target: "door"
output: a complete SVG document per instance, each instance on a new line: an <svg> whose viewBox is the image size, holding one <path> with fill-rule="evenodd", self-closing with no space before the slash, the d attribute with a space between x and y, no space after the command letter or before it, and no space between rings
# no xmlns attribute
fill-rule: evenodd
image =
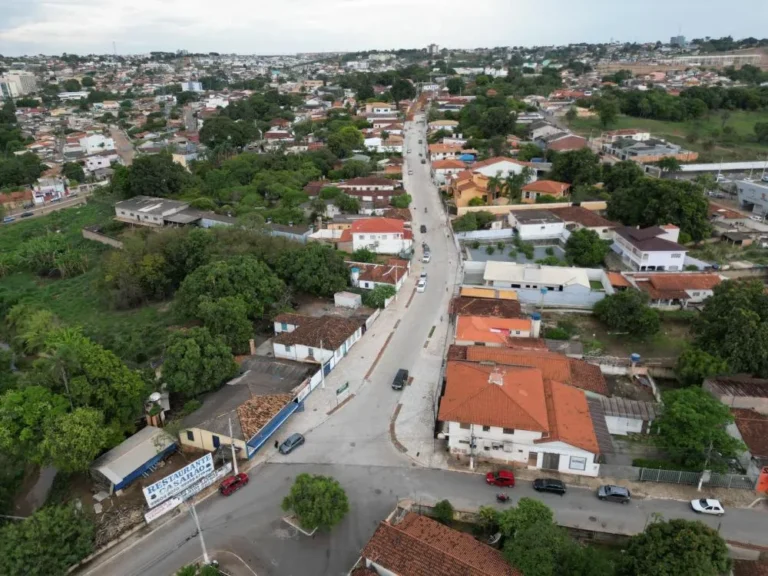
<svg viewBox="0 0 768 576"><path fill-rule="evenodd" d="M559 461L560 455L552 453L544 453L543 460L542 469L553 470L559 470Z"/></svg>
<svg viewBox="0 0 768 576"><path fill-rule="evenodd" d="M536 467L537 466L538 458L538 454L535 452L529 452L528 461L528 466Z"/></svg>

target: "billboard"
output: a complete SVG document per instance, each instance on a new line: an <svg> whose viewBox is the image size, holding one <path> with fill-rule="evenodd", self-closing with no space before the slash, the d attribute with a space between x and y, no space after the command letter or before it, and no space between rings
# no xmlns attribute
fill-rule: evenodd
<svg viewBox="0 0 768 576"><path fill-rule="evenodd" d="M212 485L226 476L232 471L233 467L231 461L215 471L213 475L204 478L152 509L145 514L145 519L147 524L173 510L183 502L190 498L204 489Z"/></svg>
<svg viewBox="0 0 768 576"><path fill-rule="evenodd" d="M209 453L199 459L194 461L183 468L169 475L155 483L144 488L143 492L148 505L151 508L158 505L187 488L204 477L213 473L214 469L212 454Z"/></svg>

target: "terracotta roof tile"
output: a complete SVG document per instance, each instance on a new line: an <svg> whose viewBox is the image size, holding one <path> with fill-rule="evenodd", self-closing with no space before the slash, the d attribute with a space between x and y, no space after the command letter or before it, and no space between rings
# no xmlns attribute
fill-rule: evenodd
<svg viewBox="0 0 768 576"><path fill-rule="evenodd" d="M761 561L757 562L744 560L735 560L733 563L733 576L768 576L768 560Z"/></svg>
<svg viewBox="0 0 768 576"><path fill-rule="evenodd" d="M519 302L514 300L507 300L464 297L456 297L451 300L449 307L450 314L455 315L484 316L491 316L501 318L517 318L521 317L521 307Z"/></svg>
<svg viewBox="0 0 768 576"><path fill-rule="evenodd" d="M462 169L466 168L466 164L460 160L452 159L448 159L444 160L437 160L432 163L432 170L447 169Z"/></svg>
<svg viewBox="0 0 768 576"><path fill-rule="evenodd" d="M522 190L525 191L535 192L555 196L563 196L571 186L569 184L550 180L538 180L523 186Z"/></svg>
<svg viewBox="0 0 768 576"><path fill-rule="evenodd" d="M499 318L488 316L458 316L455 340L505 344L509 338L515 338L515 332L530 332L532 328L532 321L528 318Z"/></svg>
<svg viewBox="0 0 768 576"><path fill-rule="evenodd" d="M619 288L627 288L632 287L631 283L620 273L616 272L605 272L608 278L611 286Z"/></svg>
<svg viewBox="0 0 768 576"><path fill-rule="evenodd" d="M359 323L349 319L336 316L323 316L319 317L307 317L293 332L282 332L272 340L276 343L286 345L302 345L314 348L320 348L322 343L322 349L332 351L336 350L360 328Z"/></svg>
<svg viewBox="0 0 768 576"><path fill-rule="evenodd" d="M276 395L255 396L246 401L237 408L237 412L244 438L249 439L260 430L284 407L294 398L289 394L274 394Z"/></svg>
<svg viewBox="0 0 768 576"><path fill-rule="evenodd" d="M545 443L557 441L561 441L595 454L601 453L586 397L583 391L557 382L547 381L544 385L547 414L549 422L549 436L534 443Z"/></svg>
<svg viewBox="0 0 768 576"><path fill-rule="evenodd" d="M352 233L406 233L404 221L398 219L388 218L365 218L353 222L351 229Z"/></svg>
<svg viewBox="0 0 768 576"><path fill-rule="evenodd" d="M735 422L744 442L754 458L768 459L768 416L749 409L738 409L732 408L731 412L735 418Z"/></svg>
<svg viewBox="0 0 768 576"><path fill-rule="evenodd" d="M376 563L392 573L404 576L522 576L520 572L511 566L504 558L501 552L482 543L470 535L447 527L427 517L410 512L397 524L382 522L362 552L362 557Z"/></svg>

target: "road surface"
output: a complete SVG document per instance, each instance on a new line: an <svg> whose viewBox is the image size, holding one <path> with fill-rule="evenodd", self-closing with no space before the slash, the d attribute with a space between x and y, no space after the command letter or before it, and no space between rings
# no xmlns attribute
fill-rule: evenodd
<svg viewBox="0 0 768 576"><path fill-rule="evenodd" d="M86 203L89 193L81 192L76 196L72 196L65 198L58 202L46 202L43 206L39 206L29 209L19 208L9 211L7 215L15 217L15 221L3 224L7 225L26 220L31 218L48 214L52 212L76 206L77 205ZM20 218L20 213L32 212L32 216L24 218Z"/></svg>
<svg viewBox="0 0 768 576"><path fill-rule="evenodd" d="M125 166L130 166L132 163L135 156L135 149L125 133L125 132L118 128L112 127L110 129L110 134L115 142L115 150L122 160Z"/></svg>

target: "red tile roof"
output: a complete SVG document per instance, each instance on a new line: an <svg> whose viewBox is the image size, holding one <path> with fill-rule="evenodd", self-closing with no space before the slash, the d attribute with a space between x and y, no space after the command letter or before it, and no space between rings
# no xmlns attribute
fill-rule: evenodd
<svg viewBox="0 0 768 576"><path fill-rule="evenodd" d="M732 408L731 411L735 419L735 423L743 440L754 458L768 459L768 416L749 409L738 409Z"/></svg>
<svg viewBox="0 0 768 576"><path fill-rule="evenodd" d="M571 186L569 184L550 180L538 180L523 186L522 190L525 191L535 192L555 196L563 196Z"/></svg>
<svg viewBox="0 0 768 576"><path fill-rule="evenodd" d="M507 562L501 552L484 544L468 534L454 530L426 517L409 511L400 522L391 524L383 521L361 553L362 557L377 564L392 573L404 576L523 576Z"/></svg>
<svg viewBox="0 0 768 576"><path fill-rule="evenodd" d="M367 218L354 221L351 228L352 233L405 233L410 231L405 229L403 220L391 218Z"/></svg>
<svg viewBox="0 0 768 576"><path fill-rule="evenodd" d="M638 288L647 293L652 300L667 299L685 299L689 297L685 290L712 290L723 281L719 274L709 273L660 273L658 274L635 275L634 279Z"/></svg>
<svg viewBox="0 0 768 576"><path fill-rule="evenodd" d="M608 278L611 286L618 288L627 288L632 287L631 283L620 273L616 272L605 272Z"/></svg>
<svg viewBox="0 0 768 576"><path fill-rule="evenodd" d="M437 160L432 163L432 169L436 170L443 169L466 169L466 164L460 160L454 159L447 159L445 160Z"/></svg>
<svg viewBox="0 0 768 576"><path fill-rule="evenodd" d="M458 316L456 331L456 341L464 341L506 344L507 340L515 337L515 332L530 332L532 328L532 321L528 318L500 318L485 316Z"/></svg>
<svg viewBox="0 0 768 576"><path fill-rule="evenodd" d="M276 343L286 345L302 345L314 348L320 348L322 343L322 350L335 351L360 328L359 323L349 319L336 316L322 316L320 317L306 317L299 321L298 327L293 332L281 332L272 341Z"/></svg>
<svg viewBox="0 0 768 576"><path fill-rule="evenodd" d="M556 382L547 381L544 385L548 419L549 423L549 436L533 442L542 444L559 441L595 454L601 453L597 437L585 394L578 389Z"/></svg>

